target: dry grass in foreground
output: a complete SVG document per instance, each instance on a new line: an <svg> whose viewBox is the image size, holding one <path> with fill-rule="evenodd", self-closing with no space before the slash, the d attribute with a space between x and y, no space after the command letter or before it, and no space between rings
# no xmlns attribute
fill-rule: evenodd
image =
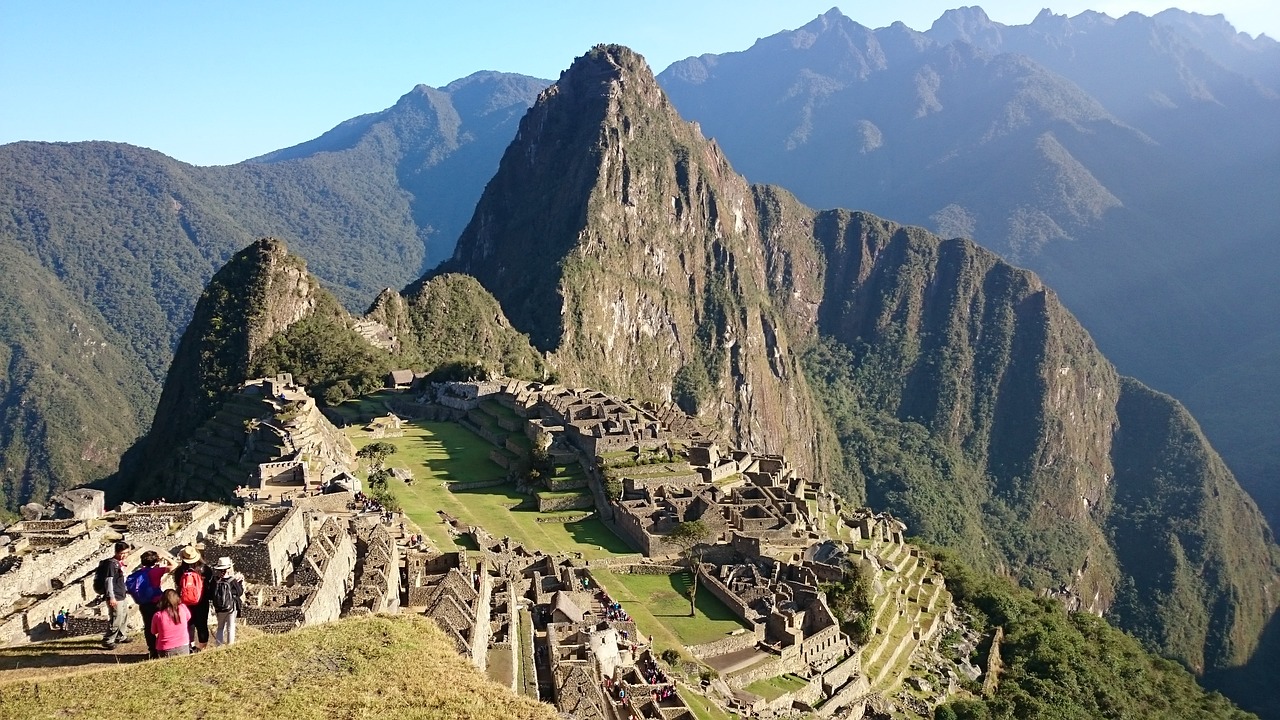
<svg viewBox="0 0 1280 720"><path fill-rule="evenodd" d="M390 717L427 720L556 719L554 709L491 682L457 654L434 623L422 617L404 615L350 619L276 636L264 636L229 647L188 657L134 664L102 671L68 674L53 672L39 679L29 679L0 686L0 716L7 719L157 717L244 718L256 717L345 719Z"/></svg>

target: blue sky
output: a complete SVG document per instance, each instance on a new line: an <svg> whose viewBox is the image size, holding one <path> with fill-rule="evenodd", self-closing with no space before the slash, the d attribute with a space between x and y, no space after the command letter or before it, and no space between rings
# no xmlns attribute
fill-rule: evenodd
<svg viewBox="0 0 1280 720"><path fill-rule="evenodd" d="M180 2L0 0L0 143L22 140L112 140L146 146L194 164L228 164L315 137L345 119L385 108L418 83L440 86L478 70L510 71L551 79L596 42L621 42L644 54L655 71L691 55L744 50L760 37L801 26L831 7L836 1L674 0L616 3L555 0L508 2L327 2ZM838 5L846 15L872 28L898 20L923 31L946 9L964 3L921 0L897 4L859 0ZM1280 3L1275 0L1185 0L1180 8L1211 14L1222 13L1242 31L1280 37ZM1049 5L1055 12L1073 15L1088 7L1117 17L1133 9L1151 15L1169 4L1136 0L1072 2ZM1045 0L998 0L981 4L993 19L1009 24L1027 23L1046 5Z"/></svg>

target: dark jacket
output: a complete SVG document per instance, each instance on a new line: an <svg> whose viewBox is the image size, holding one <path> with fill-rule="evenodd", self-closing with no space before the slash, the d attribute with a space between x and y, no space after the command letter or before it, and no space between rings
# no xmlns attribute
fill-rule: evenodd
<svg viewBox="0 0 1280 720"><path fill-rule="evenodd" d="M126 579L122 564L113 557L108 560L110 569L105 587L106 589L105 597L111 600L119 601L127 599Z"/></svg>

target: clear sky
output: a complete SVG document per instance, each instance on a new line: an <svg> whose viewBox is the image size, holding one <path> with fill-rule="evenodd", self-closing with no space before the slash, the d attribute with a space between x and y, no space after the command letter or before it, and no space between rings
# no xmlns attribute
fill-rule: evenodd
<svg viewBox="0 0 1280 720"><path fill-rule="evenodd" d="M266 1L0 0L0 143L22 140L112 140L146 146L194 164L228 164L310 139L346 119L387 107L418 83L440 86L478 70L510 71L551 79L592 45L603 42L623 43L644 54L655 71L691 55L745 50L758 38L801 26L831 7L836 0L642 0L628 3L578 0L464 0ZM839 6L846 15L869 27L882 27L896 20L923 31L945 10L963 2L847 0ZM1182 0L1179 8L1209 14L1223 13L1242 32L1280 37L1280 0ZM1151 14L1167 7L1170 0L1071 0L1050 5L1054 12L1072 15L1089 8L1117 17L1131 10ZM994 0L980 3L994 20L1008 24L1027 24L1048 0Z"/></svg>

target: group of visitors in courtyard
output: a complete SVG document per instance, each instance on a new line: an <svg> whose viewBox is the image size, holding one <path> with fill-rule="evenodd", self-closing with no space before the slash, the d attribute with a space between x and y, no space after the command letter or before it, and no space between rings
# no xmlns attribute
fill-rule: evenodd
<svg viewBox="0 0 1280 720"><path fill-rule="evenodd" d="M185 546L177 556L178 564L173 567L163 563L158 552L150 549L142 553L137 567L126 574L126 563L133 549L129 543L122 541L115 544L113 557L103 560L95 574L94 589L104 598L109 610L110 624L103 638L103 648L110 649L128 640L127 627L130 603L137 604L143 620L143 630L149 658L172 657L197 652L207 647L211 636L209 623L212 612L217 624L212 636L215 646L234 644L236 636L236 620L243 610L245 587L243 575L236 571L230 557L221 557L212 565L205 563L200 550L193 546Z"/></svg>
<svg viewBox="0 0 1280 720"><path fill-rule="evenodd" d="M628 613L623 609L620 603L615 601L602 589L596 592L596 599L600 602L605 612L605 619L612 620L626 621L630 620Z"/></svg>

